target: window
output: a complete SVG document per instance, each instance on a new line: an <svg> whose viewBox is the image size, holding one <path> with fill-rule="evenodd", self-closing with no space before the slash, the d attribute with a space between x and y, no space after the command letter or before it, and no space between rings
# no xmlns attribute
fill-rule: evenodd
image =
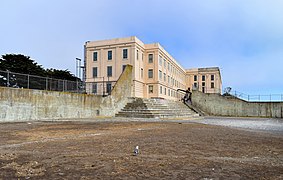
<svg viewBox="0 0 283 180"><path fill-rule="evenodd" d="M194 83L194 87L197 88L197 83Z"/></svg>
<svg viewBox="0 0 283 180"><path fill-rule="evenodd" d="M98 57L98 52L93 52L93 61L97 61Z"/></svg>
<svg viewBox="0 0 283 180"><path fill-rule="evenodd" d="M162 72L163 71L159 70L159 80L162 80Z"/></svg>
<svg viewBox="0 0 283 180"><path fill-rule="evenodd" d="M159 65L162 66L162 58L163 57L159 56Z"/></svg>
<svg viewBox="0 0 283 180"><path fill-rule="evenodd" d="M141 78L143 78L143 68L141 68Z"/></svg>
<svg viewBox="0 0 283 180"><path fill-rule="evenodd" d="M168 89L168 96L170 96L170 89Z"/></svg>
<svg viewBox="0 0 283 180"><path fill-rule="evenodd" d="M111 88L112 90L111 83L107 83L106 86L106 91L109 95L111 92Z"/></svg>
<svg viewBox="0 0 283 180"><path fill-rule="evenodd" d="M98 72L96 71L98 71L97 67L93 67L93 78L97 77Z"/></svg>
<svg viewBox="0 0 283 180"><path fill-rule="evenodd" d="M149 54L148 57L148 63L153 63L153 54Z"/></svg>
<svg viewBox="0 0 283 180"><path fill-rule="evenodd" d="M166 68L166 60L164 58L164 68Z"/></svg>
<svg viewBox="0 0 283 180"><path fill-rule="evenodd" d="M153 78L153 69L149 69L148 72L148 78Z"/></svg>
<svg viewBox="0 0 283 180"><path fill-rule="evenodd" d="M149 93L153 93L153 86L151 85L149 85Z"/></svg>
<svg viewBox="0 0 283 180"><path fill-rule="evenodd" d="M96 94L97 92L97 83L93 83L95 84L92 84L92 93Z"/></svg>
<svg viewBox="0 0 283 180"><path fill-rule="evenodd" d="M194 75L194 81L197 81L197 75Z"/></svg>
<svg viewBox="0 0 283 180"><path fill-rule="evenodd" d="M168 80L168 84L170 84L170 76L169 75L167 76Z"/></svg>
<svg viewBox="0 0 283 180"><path fill-rule="evenodd" d="M108 77L112 77L112 66L107 66L107 75Z"/></svg>
<svg viewBox="0 0 283 180"><path fill-rule="evenodd" d="M164 82L166 82L166 74L164 72Z"/></svg>
<svg viewBox="0 0 283 180"><path fill-rule="evenodd" d="M164 88L164 93L166 96L166 88Z"/></svg>
<svg viewBox="0 0 283 180"><path fill-rule="evenodd" d="M127 65L123 65L122 68L122 72L125 70L126 66Z"/></svg>
<svg viewBox="0 0 283 180"><path fill-rule="evenodd" d="M205 93L205 82L202 82L202 92Z"/></svg>
<svg viewBox="0 0 283 180"><path fill-rule="evenodd" d="M108 51L108 60L112 60L112 51Z"/></svg>
<svg viewBox="0 0 283 180"><path fill-rule="evenodd" d="M137 59L137 61L139 57L138 54L138 49L136 52Z"/></svg>
<svg viewBox="0 0 283 180"><path fill-rule="evenodd" d="M127 59L128 57L128 49L123 49L123 59Z"/></svg>
<svg viewBox="0 0 283 180"><path fill-rule="evenodd" d="M214 75L211 75L211 81L214 81Z"/></svg>
<svg viewBox="0 0 283 180"><path fill-rule="evenodd" d="M211 88L214 88L214 82L211 82Z"/></svg>
<svg viewBox="0 0 283 180"><path fill-rule="evenodd" d="M205 81L205 75L202 75L202 81Z"/></svg>
<svg viewBox="0 0 283 180"><path fill-rule="evenodd" d="M162 94L162 86L160 86L160 94Z"/></svg>

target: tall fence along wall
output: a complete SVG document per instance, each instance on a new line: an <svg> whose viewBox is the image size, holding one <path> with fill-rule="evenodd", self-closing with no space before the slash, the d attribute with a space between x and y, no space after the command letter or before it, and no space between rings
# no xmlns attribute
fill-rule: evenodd
<svg viewBox="0 0 283 180"><path fill-rule="evenodd" d="M220 94L207 94L197 91L193 91L192 96L192 101L193 105L210 115L222 116L241 117L260 117L279 118L283 118L283 102L249 102L239 99L232 97L221 96Z"/></svg>
<svg viewBox="0 0 283 180"><path fill-rule="evenodd" d="M51 91L38 90L13 88L0 87L0 122L22 121L41 120L48 119L46 120L63 119L86 118L93 118L97 116L113 116L127 103L129 95L131 94L132 80L132 75L131 77L132 70L132 66L127 66L124 72L115 86L112 92L112 95L105 97L92 95L72 93Z"/></svg>

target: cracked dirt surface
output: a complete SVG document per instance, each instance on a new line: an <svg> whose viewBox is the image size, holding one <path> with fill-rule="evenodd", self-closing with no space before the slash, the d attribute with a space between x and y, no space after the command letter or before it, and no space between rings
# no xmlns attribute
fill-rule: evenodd
<svg viewBox="0 0 283 180"><path fill-rule="evenodd" d="M225 127L200 124L196 123L156 122L32 122L28 123L0 123L0 179L283 179L283 135L264 132L253 132ZM140 148L139 156L133 156L133 151L137 144Z"/></svg>

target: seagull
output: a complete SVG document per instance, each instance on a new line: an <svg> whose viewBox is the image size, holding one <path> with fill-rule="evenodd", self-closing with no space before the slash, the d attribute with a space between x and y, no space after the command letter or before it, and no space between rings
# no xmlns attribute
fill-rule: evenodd
<svg viewBox="0 0 283 180"><path fill-rule="evenodd" d="M134 148L134 156L137 156L139 152L139 146L136 146L135 150Z"/></svg>

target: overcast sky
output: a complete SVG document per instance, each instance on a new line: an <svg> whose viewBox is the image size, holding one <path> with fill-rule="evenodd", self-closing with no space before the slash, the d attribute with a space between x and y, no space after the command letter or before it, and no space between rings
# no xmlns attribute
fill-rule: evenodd
<svg viewBox="0 0 283 180"><path fill-rule="evenodd" d="M219 66L222 73L223 88L230 86L234 90L249 94L283 94L283 0L0 0L0 20L1 24L0 43L0 54L19 53L29 56L45 68L68 69L75 74L76 57L83 58L83 44L89 40L101 40L121 37L136 36L145 43L151 43L158 42L185 68Z"/></svg>

